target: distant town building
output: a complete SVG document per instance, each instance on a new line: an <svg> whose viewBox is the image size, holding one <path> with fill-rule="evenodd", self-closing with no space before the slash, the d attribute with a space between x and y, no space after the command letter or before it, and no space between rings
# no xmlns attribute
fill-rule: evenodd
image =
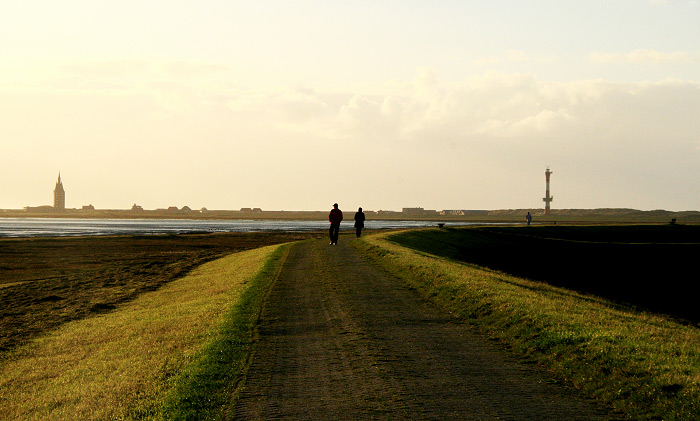
<svg viewBox="0 0 700 421"><path fill-rule="evenodd" d="M439 213L435 210L427 210L421 207L416 207L412 208L403 208L401 212L405 215L422 216L428 216L433 215Z"/></svg>
<svg viewBox="0 0 700 421"><path fill-rule="evenodd" d="M191 212L191 208L188 206L184 206L181 208L181 212Z"/></svg>
<svg viewBox="0 0 700 421"><path fill-rule="evenodd" d="M48 205L41 205L43 206L32 207L28 206L24 208L26 212L35 212L40 213L47 212L51 212L55 211L55 207Z"/></svg>
<svg viewBox="0 0 700 421"><path fill-rule="evenodd" d="M44 213L45 212L54 212L58 211L61 212L66 210L65 205L65 191L62 182L60 172L59 172L57 181L54 190L54 202L53 206L48 205L36 206L28 206L23 209L28 212Z"/></svg>
<svg viewBox="0 0 700 421"><path fill-rule="evenodd" d="M463 210L444 210L440 212L439 211L440 215L447 216L463 216L465 215L465 211Z"/></svg>
<svg viewBox="0 0 700 421"><path fill-rule="evenodd" d="M200 213L204 213L208 212L208 209L205 207L204 207L200 209Z"/></svg>
<svg viewBox="0 0 700 421"><path fill-rule="evenodd" d="M138 205L134 203L131 209L133 211L143 211L143 207Z"/></svg>
<svg viewBox="0 0 700 421"><path fill-rule="evenodd" d="M91 205L86 205L82 206L82 210L85 211L94 211L95 209L95 207L94 206L90 204Z"/></svg>
<svg viewBox="0 0 700 421"><path fill-rule="evenodd" d="M54 204L53 208L56 210L65 210L65 192L64 188L62 184L60 172L59 171L58 179L54 191Z"/></svg>

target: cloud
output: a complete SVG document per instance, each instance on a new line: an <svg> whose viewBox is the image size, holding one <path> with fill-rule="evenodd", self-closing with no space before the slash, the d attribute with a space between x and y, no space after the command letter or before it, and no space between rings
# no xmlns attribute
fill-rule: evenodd
<svg viewBox="0 0 700 421"><path fill-rule="evenodd" d="M481 66L488 67L501 64L532 63L549 64L559 61L558 57L554 56L541 55L534 55L518 50L508 50L499 54L481 57L474 60L474 64Z"/></svg>
<svg viewBox="0 0 700 421"><path fill-rule="evenodd" d="M100 191L100 183L119 185L124 166L133 167L137 176L122 188L141 192L128 202L138 201L149 207L166 206L172 192L162 191L162 186L186 185L202 199L192 207L231 208L254 205L269 208L319 209L308 195L322 195L334 186L359 200L366 194L376 200L366 208L399 208L412 203L419 206L491 208L541 205L540 180L544 165L552 165L562 189L556 194L561 207L627 206L632 207L700 208L692 180L700 180L700 125L700 84L676 79L652 83L619 83L602 80L546 82L527 74L487 73L448 84L431 68L420 69L414 78L393 81L374 94L361 92L327 93L306 86L283 89L247 87L237 78L235 69L183 64L165 66L148 63L124 63L74 68L31 88L22 85L0 95L4 119L0 127L10 142L6 169L23 172L34 166L84 169L89 178L74 183L94 184L94 193L84 193L86 203ZM327 174L346 174L347 182L335 179ZM66 75L81 76L94 82L87 84ZM230 189L238 193L232 198L220 192ZM568 199L563 189L565 183L570 186ZM52 151L37 157L35 150Z"/></svg>
<svg viewBox="0 0 700 421"><path fill-rule="evenodd" d="M589 60L595 63L621 63L644 64L684 63L696 63L700 62L700 52L674 51L676 52L660 52L655 50L645 49L632 51L628 53L606 53L596 52L589 54Z"/></svg>

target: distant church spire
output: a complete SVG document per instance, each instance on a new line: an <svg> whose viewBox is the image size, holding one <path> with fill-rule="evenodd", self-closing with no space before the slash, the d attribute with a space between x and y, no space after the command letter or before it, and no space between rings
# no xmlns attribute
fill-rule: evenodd
<svg viewBox="0 0 700 421"><path fill-rule="evenodd" d="M54 192L54 210L65 210L65 191L62 184L60 172L59 171L58 180Z"/></svg>

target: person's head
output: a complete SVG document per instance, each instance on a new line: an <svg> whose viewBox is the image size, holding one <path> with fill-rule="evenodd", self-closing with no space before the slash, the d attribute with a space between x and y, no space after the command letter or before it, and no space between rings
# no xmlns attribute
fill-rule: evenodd
<svg viewBox="0 0 700 421"><path fill-rule="evenodd" d="M359 207L358 210L360 212L362 212L362 207Z"/></svg>
<svg viewBox="0 0 700 421"><path fill-rule="evenodd" d="M333 207L337 209L338 208L338 204L336 202L335 204L334 202Z"/></svg>

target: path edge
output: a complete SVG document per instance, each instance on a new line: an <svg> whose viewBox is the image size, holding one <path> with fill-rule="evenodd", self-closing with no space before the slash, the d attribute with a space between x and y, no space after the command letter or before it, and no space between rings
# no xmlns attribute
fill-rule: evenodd
<svg viewBox="0 0 700 421"><path fill-rule="evenodd" d="M160 415L162 419L227 419L245 383L247 373L254 356L258 335L257 328L266 299L286 260L293 243L280 244L270 255L265 262L251 279L246 281L247 287L225 316L215 338L210 342L201 358L194 364L190 366L172 393L163 404Z"/></svg>

